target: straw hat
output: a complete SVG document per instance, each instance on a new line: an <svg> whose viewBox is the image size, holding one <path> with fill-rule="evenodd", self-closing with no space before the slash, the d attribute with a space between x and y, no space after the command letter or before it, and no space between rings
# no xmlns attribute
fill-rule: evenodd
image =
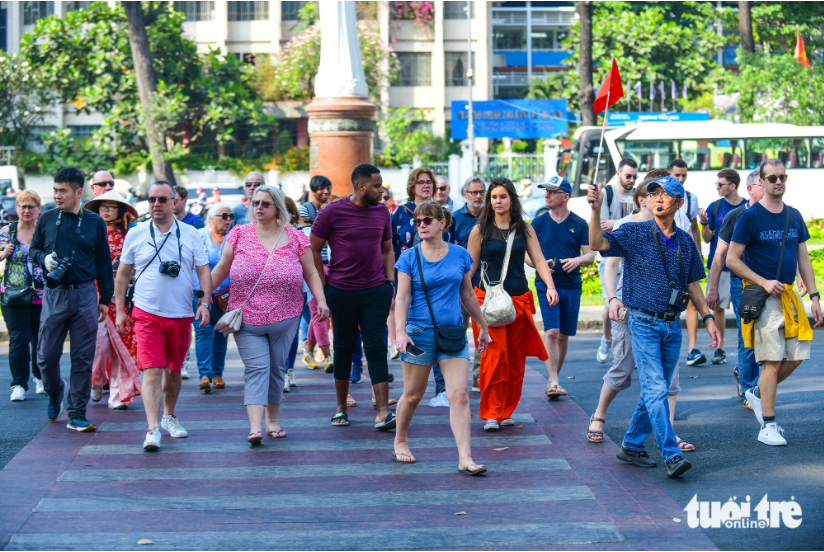
<svg viewBox="0 0 824 552"><path fill-rule="evenodd" d="M122 204L126 207L126 212L136 219L138 215L137 210L130 204L129 204L121 194L115 190L112 190L92 199L85 203L84 207L89 210L99 214L99 208L101 203L105 201L114 202Z"/></svg>

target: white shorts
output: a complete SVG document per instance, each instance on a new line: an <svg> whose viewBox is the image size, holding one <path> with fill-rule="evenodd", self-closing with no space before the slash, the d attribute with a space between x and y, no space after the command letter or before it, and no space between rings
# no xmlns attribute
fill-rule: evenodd
<svg viewBox="0 0 824 552"><path fill-rule="evenodd" d="M719 299L719 308L725 309L725 310L729 308L731 303L731 286L730 282L731 274L729 271L723 271L721 274L718 287Z"/></svg>
<svg viewBox="0 0 824 552"><path fill-rule="evenodd" d="M753 324L753 341L755 358L757 363L770 362L779 362L783 360L794 361L810 360L810 341L801 341L797 338L786 338L784 334L785 325L782 302L780 296L770 295L767 300L761 316ZM795 313L795 320L798 321L798 313ZM807 315L803 312L802 317Z"/></svg>

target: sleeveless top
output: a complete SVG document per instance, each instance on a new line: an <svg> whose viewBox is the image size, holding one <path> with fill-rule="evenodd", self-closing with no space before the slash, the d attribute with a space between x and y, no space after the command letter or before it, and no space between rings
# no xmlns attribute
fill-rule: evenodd
<svg viewBox="0 0 824 552"><path fill-rule="evenodd" d="M504 289L512 296L524 295L529 289L526 277L524 265L526 252L526 238L521 234L515 238L511 251L508 271L504 285ZM486 278L492 286L499 282L506 250L506 241L502 240L500 235L484 239L481 251L481 257L477 273L481 274L482 263L486 263ZM477 284L481 290L486 291L482 281Z"/></svg>

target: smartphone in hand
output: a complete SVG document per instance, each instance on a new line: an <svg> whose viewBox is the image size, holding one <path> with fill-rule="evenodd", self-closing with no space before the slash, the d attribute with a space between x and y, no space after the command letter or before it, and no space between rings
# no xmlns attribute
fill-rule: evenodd
<svg viewBox="0 0 824 552"><path fill-rule="evenodd" d="M406 348L406 354L417 358L422 356L426 353L424 350L414 345L408 345Z"/></svg>

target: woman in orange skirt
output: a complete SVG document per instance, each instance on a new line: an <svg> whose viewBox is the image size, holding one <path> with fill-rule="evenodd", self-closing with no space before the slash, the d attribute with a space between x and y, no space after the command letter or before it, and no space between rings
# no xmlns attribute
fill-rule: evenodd
<svg viewBox="0 0 824 552"><path fill-rule="evenodd" d="M480 385L481 394L480 417L486 421L484 429L488 431L497 430L501 425L508 426L515 425L511 417L520 400L527 356L533 356L543 360L549 358L532 317L536 311L532 293L528 286L524 267L525 255L529 254L538 274L547 286L547 298L551 307L558 302L558 297L549 268L543 255L537 237L531 227L524 221L522 209L514 184L506 178L495 178L490 182L482 212L468 239L468 250L473 260L471 275L480 269L484 276L474 289L479 302L483 306L486 291L484 279L492 286L500 282L510 232L515 235L503 284L504 289L511 297L517 316L513 322L504 326L489 328L491 342L481 356ZM478 336L479 329L473 320L473 332Z"/></svg>

